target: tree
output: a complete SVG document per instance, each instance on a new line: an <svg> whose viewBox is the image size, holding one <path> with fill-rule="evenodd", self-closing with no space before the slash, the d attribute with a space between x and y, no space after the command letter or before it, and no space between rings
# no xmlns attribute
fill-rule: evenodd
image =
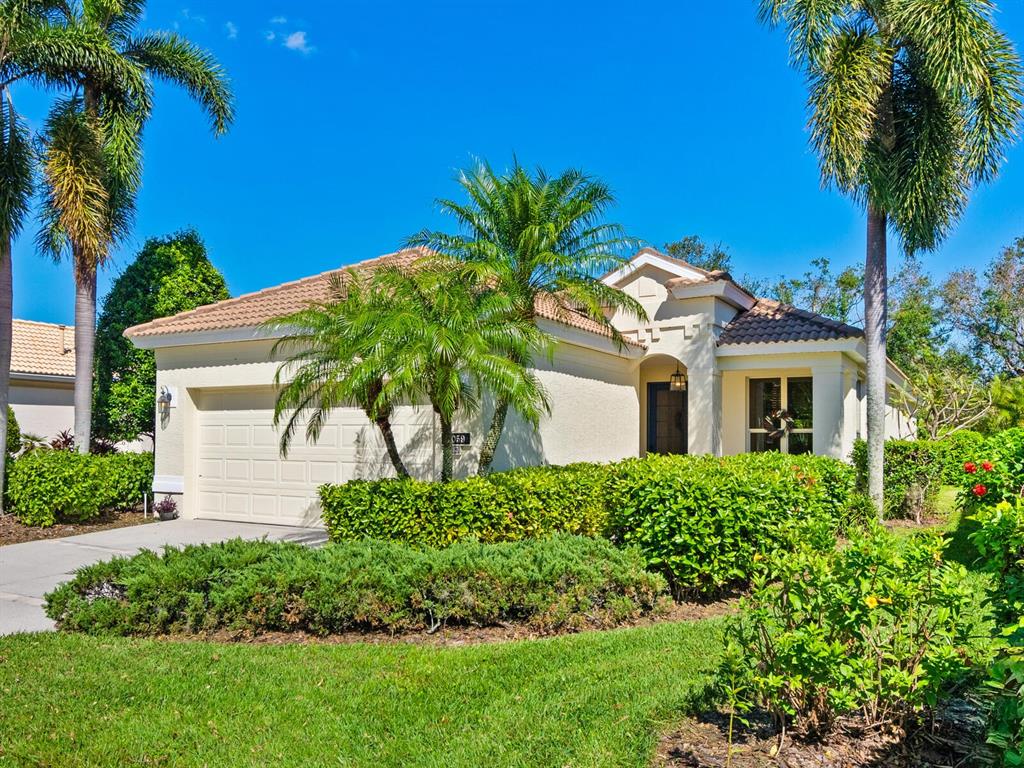
<svg viewBox="0 0 1024 768"><path fill-rule="evenodd" d="M11 351L13 294L12 269L12 243L23 227L33 189L34 160L29 131L15 109L11 88L16 83L24 81L47 88L59 88L65 85L79 72L87 68L95 71L100 82L122 79L130 83L132 79L114 56L92 36L79 29L61 25L52 18L56 3L37 0L0 0L0 444L6 443ZM2 504L6 456L0 451L0 512Z"/></svg>
<svg viewBox="0 0 1024 768"><path fill-rule="evenodd" d="M96 331L96 355L93 430L94 436L112 441L133 441L140 435L154 435L154 393L156 385L155 355L152 350L137 349L122 333L129 327L229 298L225 278L209 260L203 243L195 231L187 231L173 236L149 239L134 260L115 281L104 300Z"/></svg>
<svg viewBox="0 0 1024 768"><path fill-rule="evenodd" d="M665 244L664 249L667 254L706 271L717 271L732 272L732 257L720 242L709 246L699 235L689 235L678 241Z"/></svg>
<svg viewBox="0 0 1024 768"><path fill-rule="evenodd" d="M211 55L175 34L157 33L135 36L135 29L144 16L145 0L82 0L78 3L55 3L64 25L91 35L120 60L123 69L133 74L130 82L106 81L98 68L86 67L72 79L73 93L55 105L44 130L43 175L45 189L39 245L57 259L70 252L76 283L75 322L76 373L74 401L76 445L85 453L90 443L96 313L96 279L98 269L107 262L112 245L127 235L133 219L135 197L141 178L141 134L151 111L153 77L181 86L209 114L215 134L224 134L232 118L232 98L225 74Z"/></svg>
<svg viewBox="0 0 1024 768"><path fill-rule="evenodd" d="M432 263L409 271L386 267L374 273L375 310L379 318L374 335L376 354L388 372L379 398L386 403L428 401L439 421L442 456L441 481L446 482L453 478L453 424L457 413L476 413L485 392L516 410L527 422L535 426L549 407L545 390L528 364L532 351L550 346L551 338L539 330L531 318L520 315L516 297L507 295L494 283L474 280L464 271L442 263Z"/></svg>
<svg viewBox="0 0 1024 768"><path fill-rule="evenodd" d="M928 0L828 0L812 3L801 0L760 0L760 15L768 25L786 27L793 61L808 77L811 139L819 157L822 178L863 205L867 215L864 303L868 394L868 490L878 509L882 510L886 382L887 230L894 229L908 253L932 249L941 241L963 212L972 186L996 176L1006 147L1014 138L1021 112L1021 64L1009 40L995 27L989 0L959 0L953 4Z"/></svg>
<svg viewBox="0 0 1024 768"><path fill-rule="evenodd" d="M819 257L811 261L812 268L799 278L780 278L775 282L754 283L762 293L783 303L848 323L859 323L859 312L863 287L863 275L857 270L849 266L836 275L832 273L830 260L826 257Z"/></svg>
<svg viewBox="0 0 1024 768"><path fill-rule="evenodd" d="M436 201L443 212L454 218L460 230L455 234L423 231L407 239L409 245L425 247L461 265L475 282L492 285L511 300L509 322L535 322L537 300L547 300L568 317L577 312L605 326L616 343L624 343L609 317L618 310L646 319L646 313L638 301L600 281L600 275L627 262L621 252L633 243L619 225L605 222L605 215L615 200L607 186L574 169L552 178L539 169L532 175L516 162L510 170L499 176L487 163L481 163L460 174L458 181L469 202ZM510 403L499 396L479 454L479 473L488 472L502 435ZM517 366L526 367L534 355L552 352L550 347L523 351L530 353L511 361Z"/></svg>
<svg viewBox="0 0 1024 768"><path fill-rule="evenodd" d="M1008 247L990 264L981 282L974 270L959 270L951 274L942 286L942 295L951 324L970 338L975 353L986 361L991 372L1012 377L1024 377L1024 236Z"/></svg>
<svg viewBox="0 0 1024 768"><path fill-rule="evenodd" d="M896 403L914 419L920 434L932 440L978 426L989 416L993 408L993 392L989 384L981 379L976 369L969 360L949 349L944 355L925 354L917 359L910 375L914 391L897 393Z"/></svg>

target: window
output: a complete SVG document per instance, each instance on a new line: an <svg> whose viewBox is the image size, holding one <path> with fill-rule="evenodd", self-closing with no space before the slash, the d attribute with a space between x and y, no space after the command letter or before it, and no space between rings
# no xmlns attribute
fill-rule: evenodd
<svg viewBox="0 0 1024 768"><path fill-rule="evenodd" d="M781 377L775 378L753 379L749 380L749 419L748 424L749 448L751 452L777 451L790 454L805 454L813 452L813 382L811 377ZM784 425L778 414L784 411L788 413L789 429L781 429Z"/></svg>

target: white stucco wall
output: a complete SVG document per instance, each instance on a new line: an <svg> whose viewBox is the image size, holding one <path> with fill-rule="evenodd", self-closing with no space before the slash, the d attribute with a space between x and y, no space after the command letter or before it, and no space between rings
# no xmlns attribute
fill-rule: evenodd
<svg viewBox="0 0 1024 768"><path fill-rule="evenodd" d="M72 430L74 425L73 390L73 383L31 382L12 378L10 389L10 405L15 414L22 432L50 440L64 430Z"/></svg>

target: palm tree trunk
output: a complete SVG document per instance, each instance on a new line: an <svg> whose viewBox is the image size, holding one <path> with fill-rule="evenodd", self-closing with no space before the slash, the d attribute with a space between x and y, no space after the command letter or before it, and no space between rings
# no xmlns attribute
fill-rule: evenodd
<svg viewBox="0 0 1024 768"><path fill-rule="evenodd" d="M509 407L508 401L499 400L496 405L490 426L482 445L479 460L477 474L482 476L488 473L503 431Z"/></svg>
<svg viewBox="0 0 1024 768"><path fill-rule="evenodd" d="M867 358L867 462L868 492L881 518L883 514L884 492L883 488L886 405L886 371L887 365L886 342L887 266L887 214L872 206L868 209L865 278L865 335Z"/></svg>
<svg viewBox="0 0 1024 768"><path fill-rule="evenodd" d="M448 482L452 479L454 466L454 451L452 441L452 425L450 420L441 414L440 418L442 450L442 459L441 482Z"/></svg>
<svg viewBox="0 0 1024 768"><path fill-rule="evenodd" d="M401 478L409 478L409 473L399 453L395 439L391 423L389 418L385 416L374 419L383 437L388 454L392 464L397 474Z"/></svg>
<svg viewBox="0 0 1024 768"><path fill-rule="evenodd" d="M89 269L76 254L75 259L76 270L75 333L74 433L76 449L81 453L88 453L90 448L93 388L93 369L94 359L97 279L95 269Z"/></svg>
<svg viewBox="0 0 1024 768"><path fill-rule="evenodd" d="M12 245L10 236L0 239L0 514L2 514L6 475L7 443L9 400L9 389L12 341L13 292L12 283Z"/></svg>

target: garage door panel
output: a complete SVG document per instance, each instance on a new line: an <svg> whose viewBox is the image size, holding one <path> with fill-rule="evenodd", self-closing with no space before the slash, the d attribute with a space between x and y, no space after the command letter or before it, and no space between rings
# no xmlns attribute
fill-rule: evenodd
<svg viewBox="0 0 1024 768"><path fill-rule="evenodd" d="M336 410L323 427L318 441L312 445L305 443L305 423L298 425L286 460L279 455L279 431L273 425L273 392L257 390L198 392L197 466L198 474L198 514L205 517L305 525L319 523L319 485L395 475L378 431L357 407ZM426 408L401 407L394 413L393 424L397 442L412 473L429 478L433 473L433 414Z"/></svg>

